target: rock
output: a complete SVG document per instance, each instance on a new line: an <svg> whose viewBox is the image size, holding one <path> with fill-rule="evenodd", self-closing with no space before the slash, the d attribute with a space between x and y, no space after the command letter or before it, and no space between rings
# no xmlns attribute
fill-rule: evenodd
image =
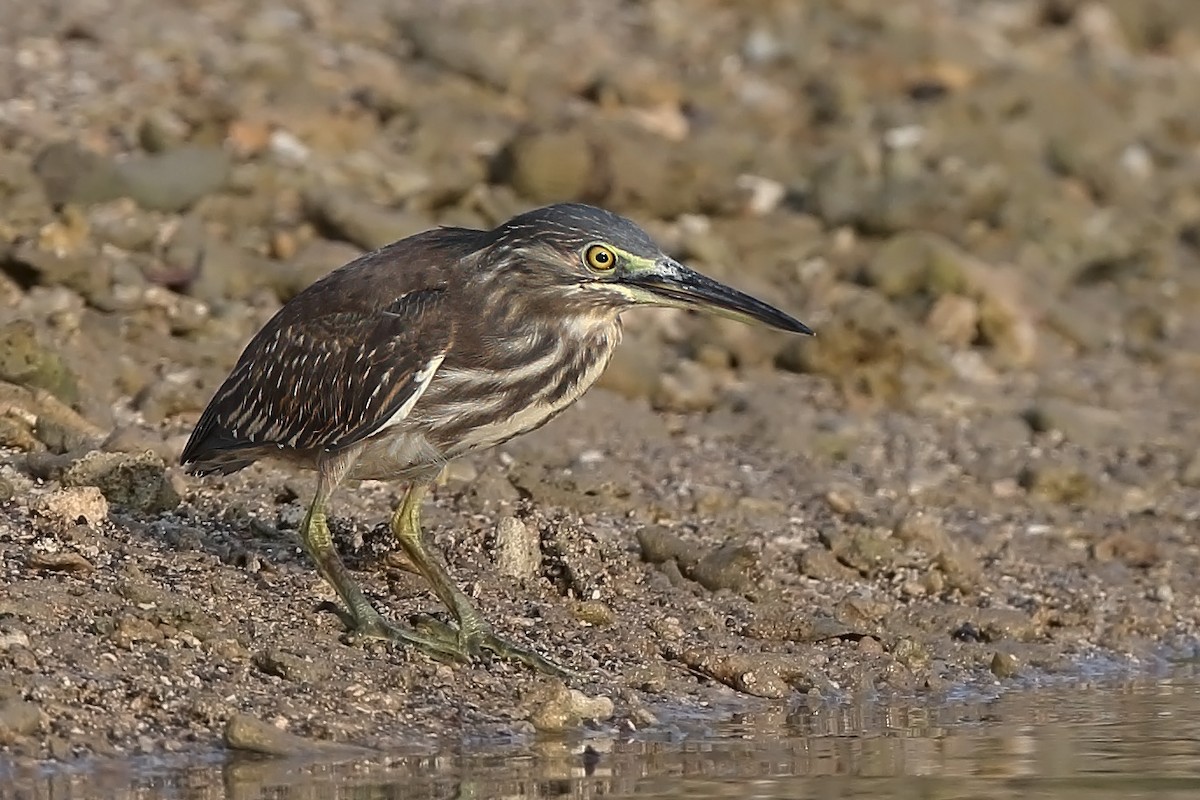
<svg viewBox="0 0 1200 800"><path fill-rule="evenodd" d="M503 150L494 167L493 178L496 182L509 184L521 195L538 204L585 199L595 192L594 187L592 147L584 133L578 127L559 130L533 130L520 133Z"/></svg>
<svg viewBox="0 0 1200 800"><path fill-rule="evenodd" d="M624 344L616 350L608 366L598 380L596 385L630 399L641 400L649 397L659 389L664 357L662 344L657 337L631 332L626 334Z"/></svg>
<svg viewBox="0 0 1200 800"><path fill-rule="evenodd" d="M205 397L197 383L197 374L193 371L170 372L148 383L136 393L133 399L134 405L150 423L158 423L178 414L202 410L205 404ZM106 449L133 452L127 447L111 447Z"/></svg>
<svg viewBox="0 0 1200 800"><path fill-rule="evenodd" d="M978 305L970 299L956 294L946 294L936 300L925 319L925 325L934 338L941 342L960 349L970 346L978 337L979 313Z"/></svg>
<svg viewBox="0 0 1200 800"><path fill-rule="evenodd" d="M1200 488L1200 451L1194 451L1187 459L1180 469L1179 478L1180 483L1191 488Z"/></svg>
<svg viewBox="0 0 1200 800"><path fill-rule="evenodd" d="M756 604L752 610L752 617L744 628L743 635L762 641L809 643L840 638L851 638L863 632L854 630L827 613L817 610L798 608L793 603L779 601Z"/></svg>
<svg viewBox="0 0 1200 800"><path fill-rule="evenodd" d="M797 555L797 565L801 574L817 580L840 581L855 580L858 576L855 571L841 563L831 551L823 547L809 547Z"/></svg>
<svg viewBox="0 0 1200 800"><path fill-rule="evenodd" d="M154 643L162 642L166 638L164 632L156 623L133 612L121 612L113 619L107 633L107 637L115 646L127 650L132 650L134 645L145 642Z"/></svg>
<svg viewBox="0 0 1200 800"><path fill-rule="evenodd" d="M651 405L655 410L685 413L711 410L716 404L718 396L719 380L712 370L694 361L685 360L678 363L672 371L660 375L658 385L651 397Z"/></svg>
<svg viewBox="0 0 1200 800"><path fill-rule="evenodd" d="M18 628L14 628L7 624L0 627L0 653L15 648L28 648L30 645L30 640L28 634L24 631Z"/></svg>
<svg viewBox="0 0 1200 800"><path fill-rule="evenodd" d="M536 529L531 529L520 520L511 516L504 516L498 522L495 535L495 561L497 569L501 574L521 580L531 579L539 574L541 567L540 537Z"/></svg>
<svg viewBox="0 0 1200 800"><path fill-rule="evenodd" d="M258 669L266 674L275 676L291 682L310 684L317 684L324 680L330 673L328 666L278 649L269 649L253 655L253 663Z"/></svg>
<svg viewBox="0 0 1200 800"><path fill-rule="evenodd" d="M1095 481L1080 468L1065 464L1051 463L1041 463L1027 466L1019 476L1018 483L1033 495L1047 501L1067 505L1074 505L1083 503L1092 498L1096 491Z"/></svg>
<svg viewBox="0 0 1200 800"><path fill-rule="evenodd" d="M799 657L791 655L763 653L759 654L716 651L694 648L678 652L668 652L669 657L700 673L708 676L737 691L754 696L775 699L785 698L794 691L806 693L818 688L828 688L828 681Z"/></svg>
<svg viewBox="0 0 1200 800"><path fill-rule="evenodd" d="M11 500L16 494L16 488L11 480L0 475L0 504L6 503Z"/></svg>
<svg viewBox="0 0 1200 800"><path fill-rule="evenodd" d="M38 730L41 724L41 711L38 706L32 703L16 699L11 699L0 704L0 745L13 745L19 738L33 734Z"/></svg>
<svg viewBox="0 0 1200 800"><path fill-rule="evenodd" d="M933 515L914 512L905 516L894 528L893 537L909 548L917 548L931 558L935 567L941 574L939 578L927 583L926 588L932 591L939 592L948 587L967 593L979 590L984 576L982 564L968 543L951 537L940 522ZM930 572L930 576L938 573Z"/></svg>
<svg viewBox="0 0 1200 800"><path fill-rule="evenodd" d="M36 442L42 442L53 448L58 444L64 445L63 450L76 448L84 443L100 442L103 432L47 390L25 388L8 382L0 381L0 407L7 409L7 414L0 417L0 440L12 446L27 450L36 449ZM5 423L10 424L6 430Z"/></svg>
<svg viewBox="0 0 1200 800"><path fill-rule="evenodd" d="M79 524L97 526L106 520L108 513L108 501L96 486L79 486L55 490L34 499L31 504L33 510L36 514L63 529Z"/></svg>
<svg viewBox="0 0 1200 800"><path fill-rule="evenodd" d="M384 208L339 189L326 188L309 191L304 198L306 212L311 220L330 238L348 242L368 251L372 251L391 243L433 227L432 221L421 215Z"/></svg>
<svg viewBox="0 0 1200 800"><path fill-rule="evenodd" d="M602 602L594 601L579 601L572 605L572 613L577 621L599 627L609 627L616 621L616 615L608 605Z"/></svg>
<svg viewBox="0 0 1200 800"><path fill-rule="evenodd" d="M830 533L823 536L838 561L856 570L862 575L870 577L892 569L899 555L899 549L895 538L886 531L859 526L855 526L845 533Z"/></svg>
<svg viewBox="0 0 1200 800"><path fill-rule="evenodd" d="M1018 674L1020 662L1015 655L1007 653L996 652L993 656L990 665L990 671L998 678L1004 679L1014 677Z"/></svg>
<svg viewBox="0 0 1200 800"><path fill-rule="evenodd" d="M794 337L783 346L776 359L776 366L789 371L816 374L828 377L848 396L878 403L904 405L950 376L951 370L937 343L882 296L873 291L845 285L830 293L829 320L816 338Z"/></svg>
<svg viewBox="0 0 1200 800"><path fill-rule="evenodd" d="M98 154L85 150L73 142L58 142L46 146L33 161L34 171L42 183L45 194L51 204L58 206L68 203L84 205L109 201L124 196L125 184L114 163Z"/></svg>
<svg viewBox="0 0 1200 800"><path fill-rule="evenodd" d="M189 124L177 114L166 108L153 108L148 111L138 127L138 141L142 148L149 153L161 153L181 146L189 133Z"/></svg>
<svg viewBox="0 0 1200 800"><path fill-rule="evenodd" d="M0 327L0 378L22 386L48 391L67 403L75 403L79 397L78 386L74 375L57 352L41 343L33 323L27 320L15 320Z"/></svg>
<svg viewBox="0 0 1200 800"><path fill-rule="evenodd" d="M901 637L891 646L891 654L899 663L915 671L927 665L930 659L930 653L926 646L909 637Z"/></svg>
<svg viewBox="0 0 1200 800"><path fill-rule="evenodd" d="M702 558L686 573L689 577L709 590L715 592L724 589L741 592L751 588L755 583L758 560L754 551L743 545L727 544L708 553Z"/></svg>
<svg viewBox="0 0 1200 800"><path fill-rule="evenodd" d="M926 324L947 334L953 333L958 341L972 342L976 337L994 349L999 357L1015 366L1026 366L1036 355L1036 322L1017 272L983 262L943 237L923 232L906 232L894 236L878 250L867 266L864 275L865 281L890 298L900 299L921 296L930 303L947 295L959 295L975 303L978 332L964 330L971 313L961 302L949 301L951 305L931 309Z"/></svg>
<svg viewBox="0 0 1200 800"><path fill-rule="evenodd" d="M27 280L42 286L60 286L72 290L94 305L104 307L111 300L114 266L109 255L89 243L77 252L68 252L45 248L37 241L30 239L17 243L6 254L0 249L0 265L9 271L28 276Z"/></svg>
<svg viewBox="0 0 1200 800"><path fill-rule="evenodd" d="M649 563L658 564L673 560L680 564L690 567L696 564L698 557L695 546L687 542L667 527L655 525L640 529L637 536L641 551L642 560Z"/></svg>
<svg viewBox="0 0 1200 800"><path fill-rule="evenodd" d="M1108 562L1118 560L1133 568L1149 568L1161 561L1159 548L1153 539L1130 531L1120 531L1106 537L1092 546L1091 555L1098 562Z"/></svg>
<svg viewBox="0 0 1200 800"><path fill-rule="evenodd" d="M71 464L62 476L63 486L86 487L98 487L108 502L149 514L154 514L173 509L179 504L180 498L168 477L162 459L150 452L134 454L93 451Z"/></svg>
<svg viewBox="0 0 1200 800"><path fill-rule="evenodd" d="M1043 398L1022 415L1032 431L1036 433L1056 432L1072 443L1093 450L1118 443L1126 439L1125 433L1129 424L1122 414L1110 410L1075 402L1064 398Z"/></svg>
<svg viewBox="0 0 1200 800"><path fill-rule="evenodd" d="M55 143L44 149L34 162L34 169L42 181L48 199L55 205L70 203L88 205L129 197L144 209L174 212L185 210L203 196L219 190L228 179L231 167L230 156L219 148L187 146L154 155L117 162L84 150L74 143Z"/></svg>
<svg viewBox="0 0 1200 800"><path fill-rule="evenodd" d="M601 721L609 719L614 711L613 700L604 696L589 697L578 690L568 688L559 680L544 683L529 693L522 701L522 706L527 718L537 730L544 732L560 732L576 727L583 721Z"/></svg>
<svg viewBox="0 0 1200 800"><path fill-rule="evenodd" d="M71 551L62 551L47 553L36 553L30 556L26 563L29 568L38 571L61 572L75 573L92 571L96 567L81 554Z"/></svg>
<svg viewBox="0 0 1200 800"><path fill-rule="evenodd" d="M229 299L244 299L261 289L274 289L279 283L278 273L287 270L285 266L247 249L222 240L209 233L201 218L189 216L180 223L161 255L157 271L147 274L146 278L153 283L183 291L214 307L226 304Z"/></svg>
<svg viewBox="0 0 1200 800"><path fill-rule="evenodd" d="M116 167L117 175L124 185L122 194L131 198L143 209L171 212L185 211L203 197L219 190L228 182L232 166L229 154L217 147L184 146L180 148L141 158L135 158L120 162Z"/></svg>
<svg viewBox="0 0 1200 800"><path fill-rule="evenodd" d="M237 713L229 718L223 733L224 744L229 748L271 756L284 757L318 753L326 756L342 754L348 756L364 755L374 752L365 748L339 743L314 740L295 735L245 713Z"/></svg>

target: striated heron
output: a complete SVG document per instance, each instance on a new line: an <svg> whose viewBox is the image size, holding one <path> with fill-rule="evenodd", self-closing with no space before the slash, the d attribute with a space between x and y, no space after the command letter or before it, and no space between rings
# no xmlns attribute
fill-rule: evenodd
<svg viewBox="0 0 1200 800"><path fill-rule="evenodd" d="M442 660L466 661L486 650L553 674L566 672L547 658L499 638L424 543L419 519L422 499L448 459L493 446L544 424L575 401L601 375L621 337L620 313L638 304L703 310L792 332L811 334L810 328L780 310L693 271L669 257L633 222L604 210L580 204L559 204L522 214L489 231L447 227L423 232L366 254L332 272L293 298L255 335L199 419L180 461L196 474L233 473L262 458L281 459L317 472L316 492L299 532L304 548L347 607L356 633L400 642ZM336 487L347 478L404 481L408 488L391 521L391 529L416 569L457 620L457 627L436 623L413 630L387 621L371 604L336 553L326 521L327 506Z"/></svg>

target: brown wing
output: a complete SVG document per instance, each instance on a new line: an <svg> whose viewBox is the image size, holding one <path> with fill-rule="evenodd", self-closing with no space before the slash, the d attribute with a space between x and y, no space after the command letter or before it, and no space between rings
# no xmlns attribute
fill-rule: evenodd
<svg viewBox="0 0 1200 800"><path fill-rule="evenodd" d="M180 460L194 472L233 472L273 450L337 452L375 433L423 392L452 342L453 324L446 308L443 288L414 291L377 310L340 311L307 318L277 316L253 339L200 418Z"/></svg>

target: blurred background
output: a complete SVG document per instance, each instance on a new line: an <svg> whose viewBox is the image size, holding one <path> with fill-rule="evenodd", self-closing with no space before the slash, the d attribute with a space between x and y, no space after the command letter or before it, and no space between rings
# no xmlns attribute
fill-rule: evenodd
<svg viewBox="0 0 1200 800"><path fill-rule="evenodd" d="M559 423L456 468L430 517L455 574L470 578L495 619L553 633L540 643L573 663L611 668L588 693L615 697L617 718L654 725L641 703L684 698L707 708L709 690L772 698L884 691L952 695L972 680L1012 684L1106 660L1197 653L1200 478L1200 4L1191 0L510 0L46 0L4 4L0 34L0 492L3 507L0 679L36 710L5 720L28 758L214 748L221 725L238 710L316 738L406 737L406 726L537 724L539 709L516 699L533 678L478 668L466 682L421 661L342 647L333 615L313 611L316 580L291 538L311 484L265 468L205 485L173 467L191 425L252 334L298 290L362 252L438 224L489 227L529 207L567 199L595 203L637 219L678 259L792 312L819 332L804 340L668 310L626 314L626 340L597 390ZM390 489L369 487L341 505L340 545L383 595L424 595L385 560ZM498 514L518 514L542 553L531 572L496 577ZM155 648L168 648L170 669L202 676L165 690ZM103 714L118 697L133 716ZM75 669L93 683L62 684Z"/></svg>

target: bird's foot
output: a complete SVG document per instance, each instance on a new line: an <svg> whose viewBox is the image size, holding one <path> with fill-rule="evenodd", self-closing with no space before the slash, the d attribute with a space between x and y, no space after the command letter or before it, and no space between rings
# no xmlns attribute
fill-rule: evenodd
<svg viewBox="0 0 1200 800"><path fill-rule="evenodd" d="M513 643L496 635L489 625L481 620L460 629L435 618L422 615L416 625L423 635L438 642L440 646L455 650L461 661L467 662L480 658L486 650L502 659L520 662L539 672L564 679L581 679L582 675L559 664L533 650Z"/></svg>
<svg viewBox="0 0 1200 800"><path fill-rule="evenodd" d="M435 660L448 663L468 661L463 655L461 648L439 636L429 636L417 631L402 627L388 621L378 614L358 622L353 631L353 635L368 638L387 640L419 651Z"/></svg>

